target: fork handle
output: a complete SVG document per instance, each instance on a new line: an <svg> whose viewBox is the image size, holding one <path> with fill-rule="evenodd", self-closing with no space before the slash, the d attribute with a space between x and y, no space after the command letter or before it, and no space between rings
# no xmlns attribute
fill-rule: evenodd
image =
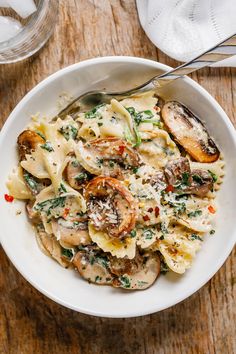
<svg viewBox="0 0 236 354"><path fill-rule="evenodd" d="M212 48L206 51L197 57L182 65L178 66L178 67L163 74L152 79L151 81L153 85L159 87L165 85L171 81L195 71L201 68L212 65L214 63L223 60L232 56L236 54L236 33L225 40L219 43Z"/></svg>

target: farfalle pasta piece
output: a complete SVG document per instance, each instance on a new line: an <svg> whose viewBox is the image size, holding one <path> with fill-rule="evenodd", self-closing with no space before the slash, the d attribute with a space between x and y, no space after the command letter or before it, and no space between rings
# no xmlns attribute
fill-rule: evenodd
<svg viewBox="0 0 236 354"><path fill-rule="evenodd" d="M93 242L95 242L104 252L108 252L112 255L117 257L118 258L122 258L126 257L132 260L135 256L136 248L136 241L134 237L129 237L129 236L121 240L122 239L115 238L111 238L107 233L100 231L96 230L93 225L89 222L89 234Z"/></svg>

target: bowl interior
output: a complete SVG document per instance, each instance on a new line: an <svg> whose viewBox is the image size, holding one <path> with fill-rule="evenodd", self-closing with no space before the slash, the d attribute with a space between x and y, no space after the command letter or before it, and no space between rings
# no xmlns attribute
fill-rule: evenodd
<svg viewBox="0 0 236 354"><path fill-rule="evenodd" d="M235 156L236 142L234 129L226 115L213 98L197 84L188 78L176 81L163 89L162 94L165 98L178 100L185 104L203 120L223 153L226 164L226 175L217 199L219 207L215 224L216 234L206 237L191 269L181 276L170 274L166 276L161 276L151 288L145 291L127 292L104 286L95 286L83 281L75 271L64 269L51 259L44 255L38 248L32 227L28 224L24 209L24 204L18 201L13 204L5 202L3 196L7 191L5 184L9 173L17 165L16 142L17 137L29 121L31 115L40 112L41 116L45 115L52 116L58 111L58 98L64 92L75 97L79 94L95 88L114 90L130 88L168 68L161 64L143 59L127 57L111 57L91 60L77 64L62 70L45 80L32 90L18 105L12 113L1 133L0 140L0 164L1 168L0 187L1 228L0 233L2 245L10 259L23 276L40 291L55 301L61 304L78 311L90 314L109 317L125 317L136 316L155 312L173 305L192 294L208 281L224 262L233 246L235 238L235 229L234 222L236 214L234 195L236 175L236 161ZM18 210L22 210L21 215L16 215Z"/></svg>

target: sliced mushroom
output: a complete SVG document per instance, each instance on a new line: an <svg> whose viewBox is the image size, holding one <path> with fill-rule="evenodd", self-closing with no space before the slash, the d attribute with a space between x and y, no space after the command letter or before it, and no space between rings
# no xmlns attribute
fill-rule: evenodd
<svg viewBox="0 0 236 354"><path fill-rule="evenodd" d="M87 202L88 212L89 218L96 229L107 232L111 236L120 238L126 235L134 228L136 219L136 212L135 201L132 195L124 186L120 181L110 177L96 177L86 186L85 193L85 198Z"/></svg>
<svg viewBox="0 0 236 354"><path fill-rule="evenodd" d="M166 178L168 184L172 186L175 193L182 194L194 194L203 197L210 191L212 190L213 186L213 179L211 175L208 171L200 170L195 170L191 171L189 161L187 158L182 157L174 161L170 161L165 167L164 171Z"/></svg>
<svg viewBox="0 0 236 354"><path fill-rule="evenodd" d="M131 169L140 165L140 158L138 153L125 141L121 139L113 137L109 137L105 139L99 139L93 140L85 144L84 146L82 142L77 143L76 156L82 166L88 171L93 174L98 175L102 175L114 177L121 179L123 179L123 172L128 169Z"/></svg>
<svg viewBox="0 0 236 354"><path fill-rule="evenodd" d="M52 229L53 233L63 246L68 246L66 247L73 246L86 245L90 243L91 243L91 239L90 239L87 227L87 222L76 222L64 220L63 218L58 218L60 219L54 220L52 222Z"/></svg>
<svg viewBox="0 0 236 354"><path fill-rule="evenodd" d="M95 247L91 245L86 247L82 250L78 251L73 259L73 263L82 277L90 282L96 283L101 285L110 284L112 283L113 278L110 272L109 267L109 261L106 255L97 250L95 245Z"/></svg>
<svg viewBox="0 0 236 354"><path fill-rule="evenodd" d="M178 183L183 180L184 173L185 175L185 184L188 185L191 183L191 173L189 160L186 158L182 157L172 161L169 161L165 167L164 171L167 181L169 185L175 185Z"/></svg>
<svg viewBox="0 0 236 354"><path fill-rule="evenodd" d="M25 170L23 170L23 177L26 185L32 194L34 196L35 196L40 193L40 191L51 184L51 183L50 179L41 179L37 178L29 173Z"/></svg>
<svg viewBox="0 0 236 354"><path fill-rule="evenodd" d="M41 220L40 221L40 216L38 212L33 208L35 202L34 200L30 200L26 205L26 210L28 217L30 220L34 225L39 224Z"/></svg>
<svg viewBox="0 0 236 354"><path fill-rule="evenodd" d="M40 248L46 255L50 256L54 259L60 264L64 267L67 268L70 266L70 262L63 257L62 253L62 249L60 245L56 239L53 235L48 235L45 231L41 226L40 223L37 227L37 241Z"/></svg>
<svg viewBox="0 0 236 354"><path fill-rule="evenodd" d="M198 162L212 162L216 161L219 157L220 153L217 147L214 142L210 137L205 127L201 121L187 108L183 105L178 102L174 101L170 101L165 104L162 109L162 117L167 127L170 132L181 146Z"/></svg>
<svg viewBox="0 0 236 354"><path fill-rule="evenodd" d="M200 196L198 197L203 197L207 195L207 193L213 189L214 182L212 176L208 171L202 170L192 170L192 175L191 173L192 181L192 182L188 189L188 192Z"/></svg>
<svg viewBox="0 0 236 354"><path fill-rule="evenodd" d="M82 189L91 178L91 177L90 173L85 170L82 166L76 159L77 158L72 158L71 162L70 160L66 168L66 178L70 186L75 189L78 190Z"/></svg>
<svg viewBox="0 0 236 354"><path fill-rule="evenodd" d="M154 282L160 273L160 259L157 253L151 254L146 253L141 256L137 251L137 255L134 260L122 259L118 259L110 255L103 253L93 245L89 245L78 252L74 257L73 262L82 277L91 282L99 284L106 284L131 290L137 290L135 289L143 290L151 286Z"/></svg>
<svg viewBox="0 0 236 354"><path fill-rule="evenodd" d="M160 273L160 259L157 253L145 253L141 256L137 251L137 255L134 260L125 260L127 259L115 260L113 259L110 263L110 268L112 273L116 274L118 277L113 280L113 287L121 287L125 289L134 290L143 290L151 286L156 280Z"/></svg>
<svg viewBox="0 0 236 354"><path fill-rule="evenodd" d="M25 159L26 154L29 154L36 149L36 147L40 144L44 144L45 142L43 138L35 132L30 130L24 130L19 136L17 141L18 145L18 149L20 158L21 161Z"/></svg>

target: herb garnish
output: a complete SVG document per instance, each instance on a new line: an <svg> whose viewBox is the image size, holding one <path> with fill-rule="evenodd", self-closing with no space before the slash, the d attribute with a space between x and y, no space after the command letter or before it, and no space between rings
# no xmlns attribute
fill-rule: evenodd
<svg viewBox="0 0 236 354"><path fill-rule="evenodd" d="M195 210L195 211L188 213L187 216L191 218L194 217L200 216L202 214L202 210Z"/></svg>
<svg viewBox="0 0 236 354"><path fill-rule="evenodd" d="M105 105L106 104L102 104L95 106L93 109L85 113L85 118L88 119L92 119L101 117L101 112L100 114L99 109Z"/></svg>
<svg viewBox="0 0 236 354"><path fill-rule="evenodd" d="M161 269L160 270L161 274L165 275L168 271L169 273L169 267L168 266L162 257L161 258Z"/></svg>
<svg viewBox="0 0 236 354"><path fill-rule="evenodd" d="M213 182L216 182L218 178L216 174L209 170L208 171L210 174L213 180Z"/></svg>
<svg viewBox="0 0 236 354"><path fill-rule="evenodd" d="M202 185L204 184L204 182L201 177L200 175L194 174L193 173L192 178L193 180L199 184Z"/></svg>
<svg viewBox="0 0 236 354"><path fill-rule="evenodd" d="M125 276L121 276L120 275L119 280L121 284L124 288L130 288L131 286L131 284L129 278Z"/></svg>
<svg viewBox="0 0 236 354"><path fill-rule="evenodd" d="M34 208L37 211L44 211L48 216L50 215L52 210L58 207L64 208L65 207L65 203L66 197L56 197L58 198L50 199L46 200L42 202L36 204Z"/></svg>
<svg viewBox="0 0 236 354"><path fill-rule="evenodd" d="M155 233L152 229L145 229L143 232L143 237L144 235L145 239L150 240L152 239Z"/></svg>
<svg viewBox="0 0 236 354"><path fill-rule="evenodd" d="M73 257L73 253L72 249L67 249L62 247L61 253L62 255L63 256L71 260Z"/></svg>
<svg viewBox="0 0 236 354"><path fill-rule="evenodd" d="M134 228L132 231L131 229L130 235L132 238L136 237L137 232L136 231Z"/></svg>
<svg viewBox="0 0 236 354"><path fill-rule="evenodd" d="M73 139L75 140L77 136L78 132L78 129L72 125L66 125L68 126L64 126L59 129L59 132L64 136L67 141L72 138Z"/></svg>
<svg viewBox="0 0 236 354"><path fill-rule="evenodd" d="M88 174L86 172L83 172L79 173L79 174L75 176L75 180L80 182L83 181L87 180L88 178Z"/></svg>
<svg viewBox="0 0 236 354"><path fill-rule="evenodd" d="M47 141L46 140L45 144L40 145L41 148L48 151L49 152L55 151L54 150L52 146L51 142Z"/></svg>
<svg viewBox="0 0 236 354"><path fill-rule="evenodd" d="M32 175L31 175L26 171L25 170L23 175L26 183L33 193L36 194L38 193L38 189L39 185L38 184L35 180Z"/></svg>
<svg viewBox="0 0 236 354"><path fill-rule="evenodd" d="M202 238L197 235L197 234L194 233L192 234L188 237L190 241L191 240L196 240L203 241Z"/></svg>
<svg viewBox="0 0 236 354"><path fill-rule="evenodd" d="M63 193L67 193L67 190L63 183L60 183L60 188L59 186L58 191L61 195Z"/></svg>
<svg viewBox="0 0 236 354"><path fill-rule="evenodd" d="M41 131L36 131L36 134L40 136L42 139L46 141L46 137L44 136L45 135L40 132Z"/></svg>

